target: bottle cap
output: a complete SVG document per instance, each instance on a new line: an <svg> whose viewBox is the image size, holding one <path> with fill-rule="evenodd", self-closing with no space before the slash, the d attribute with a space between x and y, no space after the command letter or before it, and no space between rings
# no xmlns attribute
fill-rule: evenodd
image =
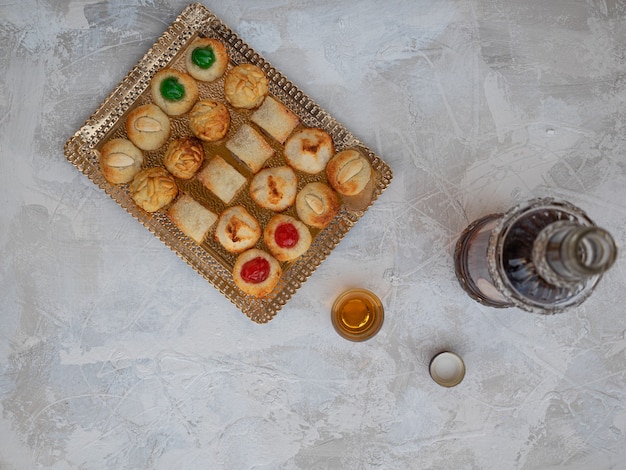
<svg viewBox="0 0 626 470"><path fill-rule="evenodd" d="M464 362L460 356L450 351L445 351L438 354L431 360L429 368L432 379L441 386L448 387L452 387L458 385L463 379L465 375L465 367Z"/></svg>

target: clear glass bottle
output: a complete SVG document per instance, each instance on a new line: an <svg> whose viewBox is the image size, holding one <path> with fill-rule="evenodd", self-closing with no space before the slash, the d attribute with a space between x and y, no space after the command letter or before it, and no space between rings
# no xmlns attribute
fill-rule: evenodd
<svg viewBox="0 0 626 470"><path fill-rule="evenodd" d="M617 248L610 234L593 223L582 210L568 203L547 198L533 200L515 207L504 214L493 214L480 218L468 226L457 242L455 253L455 266L457 278L464 289L474 300L489 306L502 308L515 306L528 311L547 314L560 312L569 307L579 305L590 295L605 271L611 267L617 256Z"/></svg>

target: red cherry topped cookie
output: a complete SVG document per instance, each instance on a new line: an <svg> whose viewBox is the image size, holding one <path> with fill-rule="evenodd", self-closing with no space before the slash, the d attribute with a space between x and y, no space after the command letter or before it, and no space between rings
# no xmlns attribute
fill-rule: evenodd
<svg viewBox="0 0 626 470"><path fill-rule="evenodd" d="M265 228L263 234L265 244L275 258L279 261L290 261L296 259L307 251L311 244L312 240L311 234L307 226L300 221L290 216L282 214L277 214L270 219Z"/></svg>
<svg viewBox="0 0 626 470"><path fill-rule="evenodd" d="M269 294L274 288L280 279L282 272L279 262L269 254L262 250L254 248L241 253L238 257L233 268L233 276L235 284L244 292L255 297L263 297Z"/></svg>

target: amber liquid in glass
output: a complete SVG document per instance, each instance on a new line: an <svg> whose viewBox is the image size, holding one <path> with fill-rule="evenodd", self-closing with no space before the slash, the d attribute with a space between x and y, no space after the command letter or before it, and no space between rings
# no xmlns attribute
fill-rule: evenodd
<svg viewBox="0 0 626 470"><path fill-rule="evenodd" d="M376 295L369 291L364 289L351 289L340 295L336 300L331 310L333 326L340 335L347 339L354 341L362 341L370 338L377 333L382 325L384 313L383 307L380 300Z"/></svg>

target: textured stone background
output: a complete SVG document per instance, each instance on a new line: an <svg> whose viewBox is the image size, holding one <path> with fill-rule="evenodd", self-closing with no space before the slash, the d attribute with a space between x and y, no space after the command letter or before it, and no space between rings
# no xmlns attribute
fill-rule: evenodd
<svg viewBox="0 0 626 470"><path fill-rule="evenodd" d="M475 469L622 468L626 455L626 296L623 254L589 301L564 315L543 318L513 309L494 311L474 303L457 287L451 255L457 235L472 219L536 196L549 195L575 202L626 246L626 5L623 0L475 0L307 1L245 0L204 2L232 29L390 164L395 176L391 186L273 321L266 325L255 325L64 159L62 147L186 5L183 1L0 0L0 367L0 469L51 468L172 469L177 468L292 469ZM332 300L345 286L362 285L380 294L387 312L382 332L364 344L348 343L333 332L328 313ZM467 360L467 380L452 390L437 387L428 376L427 363L435 351L451 347Z"/></svg>

